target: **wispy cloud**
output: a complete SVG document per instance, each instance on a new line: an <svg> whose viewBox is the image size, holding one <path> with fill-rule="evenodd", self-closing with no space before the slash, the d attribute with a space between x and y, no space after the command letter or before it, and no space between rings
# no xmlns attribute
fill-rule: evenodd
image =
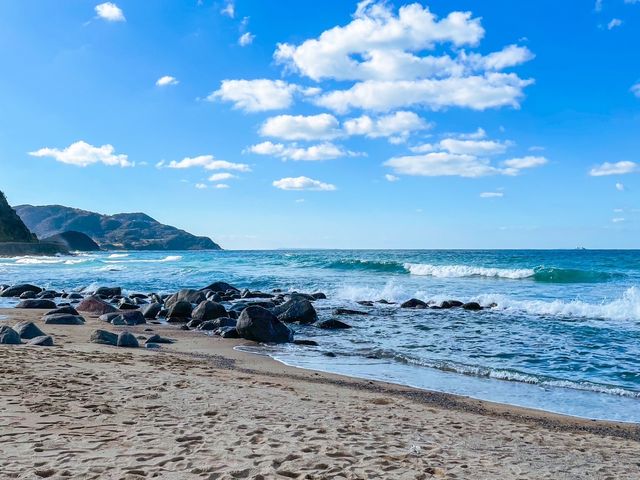
<svg viewBox="0 0 640 480"><path fill-rule="evenodd" d="M243 172L250 172L251 168L247 164L237 163L233 163L228 161L216 159L213 155L203 155L195 157L187 157L179 161L172 161L168 163L162 161L156 164L156 167L160 168L185 169L199 167L209 170L229 170Z"/></svg>
<svg viewBox="0 0 640 480"><path fill-rule="evenodd" d="M332 191L336 190L335 185L323 182L303 176L295 177L296 178L289 177L274 181L273 186L279 189L283 190L306 191L304 190L313 191Z"/></svg>

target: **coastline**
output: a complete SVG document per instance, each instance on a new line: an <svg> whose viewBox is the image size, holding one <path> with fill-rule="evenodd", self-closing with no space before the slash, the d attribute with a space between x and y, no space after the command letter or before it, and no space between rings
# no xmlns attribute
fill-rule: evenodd
<svg viewBox="0 0 640 480"><path fill-rule="evenodd" d="M441 393L287 366L269 357L241 351L234 347L253 344L243 340L225 340L200 333L180 331L176 326L150 324L127 328L137 335L151 335L145 328L178 341L158 350L117 348L88 343L93 329L123 330L86 315L86 326L43 326L39 310L0 309L3 326L29 319L55 338L55 347L1 346L0 353L7 387L1 393L0 463L11 478L38 478L36 471L70 472L73 478L142 478L155 472L165 478L335 478L337 466L346 478L616 478L637 478L640 474L637 457L640 452L640 425L588 420ZM165 456L175 453L172 461L151 461L138 452L153 447ZM82 448L110 435L109 448ZM229 448L216 448L213 442L221 442ZM121 432L114 436L102 429ZM75 445L61 445L63 439ZM588 461L598 455L599 462Z"/></svg>

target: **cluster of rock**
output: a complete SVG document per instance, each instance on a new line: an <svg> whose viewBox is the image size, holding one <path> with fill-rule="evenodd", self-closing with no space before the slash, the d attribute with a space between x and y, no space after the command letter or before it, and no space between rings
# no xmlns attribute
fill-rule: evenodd
<svg viewBox="0 0 640 480"><path fill-rule="evenodd" d="M497 306L497 304L493 303L485 307L476 302L469 302L465 303L457 300L447 300L439 303L432 301L426 302L413 298L399 305L401 308L416 309L444 309L461 308L470 311L479 311L488 308L493 308Z"/></svg>
<svg viewBox="0 0 640 480"><path fill-rule="evenodd" d="M53 346L54 344L53 338L49 335L47 335L32 322L21 322L11 327L6 325L0 326L0 344L9 345L19 345L23 343L23 340L31 345L42 346Z"/></svg>

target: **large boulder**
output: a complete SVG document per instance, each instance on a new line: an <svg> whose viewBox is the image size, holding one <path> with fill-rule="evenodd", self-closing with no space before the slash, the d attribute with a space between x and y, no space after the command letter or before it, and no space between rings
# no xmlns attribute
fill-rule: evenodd
<svg viewBox="0 0 640 480"><path fill-rule="evenodd" d="M0 293L0 297L18 297L24 293L30 291L36 293L36 294L42 292L43 290L42 288L29 284L20 284L12 286L6 288Z"/></svg>
<svg viewBox="0 0 640 480"><path fill-rule="evenodd" d="M318 328L325 329L348 329L352 328L351 326L339 320L335 319L329 319L321 322L317 324Z"/></svg>
<svg viewBox="0 0 640 480"><path fill-rule="evenodd" d="M184 300L179 301L174 303L169 309L167 314L167 318L171 321L185 321L190 318L193 310L192 304L188 301Z"/></svg>
<svg viewBox="0 0 640 480"><path fill-rule="evenodd" d="M211 331L216 330L223 327L236 327L237 323L237 320L227 317L223 317L213 320L205 321L198 325L198 329L206 331Z"/></svg>
<svg viewBox="0 0 640 480"><path fill-rule="evenodd" d="M166 299L165 304L165 308L169 309L175 304L181 301L185 301L194 304L198 304L206 299L206 295L203 291L191 289L182 289L172 295Z"/></svg>
<svg viewBox="0 0 640 480"><path fill-rule="evenodd" d="M425 302L414 298L404 302L400 305L400 308L425 309L428 308L428 304Z"/></svg>
<svg viewBox="0 0 640 480"><path fill-rule="evenodd" d="M161 303L156 302L146 305L140 309L145 319L149 319L150 320L155 319L163 308Z"/></svg>
<svg viewBox="0 0 640 480"><path fill-rule="evenodd" d="M220 281L217 281L203 288L202 290L210 290L217 293L225 293L228 291L232 291L238 293L241 291L232 285L228 283Z"/></svg>
<svg viewBox="0 0 640 480"><path fill-rule="evenodd" d="M76 310L83 312L92 314L97 315L101 315L117 311L116 307L108 303L96 296L89 296L84 299L76 306Z"/></svg>
<svg viewBox="0 0 640 480"><path fill-rule="evenodd" d="M89 340L93 343L116 346L118 339L118 335L107 331L98 329L93 332Z"/></svg>
<svg viewBox="0 0 640 480"><path fill-rule="evenodd" d="M368 315L368 313L367 312L349 309L343 308L338 308L334 310L334 314L337 315Z"/></svg>
<svg viewBox="0 0 640 480"><path fill-rule="evenodd" d="M201 302L193 311L191 315L191 318L202 321L213 320L217 318L225 317L227 316L227 312L224 306L216 302L206 300Z"/></svg>
<svg viewBox="0 0 640 480"><path fill-rule="evenodd" d="M117 315L109 320L112 324L116 325L116 324L133 326L147 323L142 313L138 310L128 310L126 311L118 312ZM112 315L111 313L106 315Z"/></svg>
<svg viewBox="0 0 640 480"><path fill-rule="evenodd" d="M314 323L317 319L317 314L315 309L310 301L302 298L297 297L288 301L283 304L272 309L272 311L280 321L287 323L292 323L307 324Z"/></svg>
<svg viewBox="0 0 640 480"><path fill-rule="evenodd" d="M0 326L0 344L9 345L17 345L21 344L21 340L20 336L16 331L9 327L5 325Z"/></svg>
<svg viewBox="0 0 640 480"><path fill-rule="evenodd" d="M55 309L57 306L55 302L51 300L45 299L26 299L28 300L23 300L16 305L15 308L28 309Z"/></svg>
<svg viewBox="0 0 640 480"><path fill-rule="evenodd" d="M139 348L139 343L135 336L128 332L124 331L119 333L117 340L117 347L135 348Z"/></svg>
<svg viewBox="0 0 640 480"><path fill-rule="evenodd" d="M21 338L26 340L45 335L45 333L40 329L32 322L24 321L17 324L12 328L19 334Z"/></svg>
<svg viewBox="0 0 640 480"><path fill-rule="evenodd" d="M66 314L56 314L52 315L45 315L43 318L45 324L52 325L84 325L85 322L83 317L74 315Z"/></svg>
<svg viewBox="0 0 640 480"><path fill-rule="evenodd" d="M74 315L79 315L78 311L74 308L68 305L66 306L62 306L49 311L44 315L47 315L62 314L62 313Z"/></svg>
<svg viewBox="0 0 640 480"><path fill-rule="evenodd" d="M171 344L175 342L176 341L165 337L163 337L157 334L154 334L147 339L145 343L147 344L151 343L160 344Z"/></svg>
<svg viewBox="0 0 640 480"><path fill-rule="evenodd" d="M478 311L483 310L483 308L479 303L475 302L470 302L463 304L462 307L465 310L474 311Z"/></svg>
<svg viewBox="0 0 640 480"><path fill-rule="evenodd" d="M285 343L293 340L293 332L270 311L258 306L251 306L242 311L236 325L236 329L240 337L250 340L267 343Z"/></svg>

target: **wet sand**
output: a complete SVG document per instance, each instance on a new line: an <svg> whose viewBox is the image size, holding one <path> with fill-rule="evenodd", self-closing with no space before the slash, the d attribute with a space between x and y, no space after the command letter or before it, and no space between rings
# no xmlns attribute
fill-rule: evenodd
<svg viewBox="0 0 640 480"><path fill-rule="evenodd" d="M87 316L85 326L48 326L39 321L43 311L0 309L0 324L12 325L21 320L32 320L57 343L54 347L0 345L0 478L136 479L141 478L184 479L369 479L640 479L640 426L583 420L449 395L287 367L266 357L248 354L232 348L251 342L225 340L167 325L144 325L126 328L137 335L151 336L145 328L178 341L159 350L118 348L88 343L94 329L123 330Z"/></svg>

